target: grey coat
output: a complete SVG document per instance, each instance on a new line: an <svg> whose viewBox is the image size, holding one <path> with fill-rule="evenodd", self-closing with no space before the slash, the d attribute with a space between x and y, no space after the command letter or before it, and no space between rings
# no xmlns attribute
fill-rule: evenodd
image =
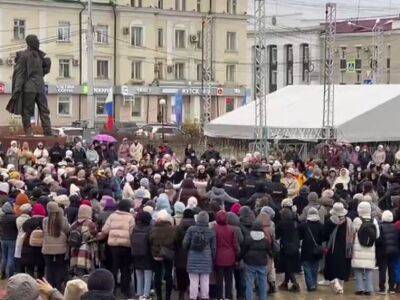
<svg viewBox="0 0 400 300"><path fill-rule="evenodd" d="M208 274L212 273L213 267L213 261L215 257L216 253L216 239L214 230L208 227L208 223L197 222L196 225L191 226L187 231L184 238L183 243L183 247L189 250L188 254L187 267L187 273ZM190 246L193 235L195 231L205 231L205 234L208 241L208 244L204 250L200 252L198 251L190 250Z"/></svg>

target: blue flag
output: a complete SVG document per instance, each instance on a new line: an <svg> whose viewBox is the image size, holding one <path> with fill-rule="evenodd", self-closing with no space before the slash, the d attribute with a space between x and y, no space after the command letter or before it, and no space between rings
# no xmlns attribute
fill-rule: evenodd
<svg viewBox="0 0 400 300"><path fill-rule="evenodd" d="M175 100L174 111L176 123L179 126L183 125L182 124L182 117L183 101L183 97L181 92L179 90L175 95Z"/></svg>

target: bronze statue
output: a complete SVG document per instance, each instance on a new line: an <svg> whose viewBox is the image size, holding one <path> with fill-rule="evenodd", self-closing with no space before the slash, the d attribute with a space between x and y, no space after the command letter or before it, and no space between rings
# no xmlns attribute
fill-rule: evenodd
<svg viewBox="0 0 400 300"><path fill-rule="evenodd" d="M25 40L27 45L27 49L23 51L17 52L15 60L15 66L12 79L12 96L6 108L11 114L21 115L24 131L26 135L32 135L31 118L34 114L35 103L37 105L42 126L44 135L52 135L51 128L50 116L45 89L44 76L50 72L51 62L50 58L46 57L46 54L39 49L40 43L36 35L28 35Z"/></svg>

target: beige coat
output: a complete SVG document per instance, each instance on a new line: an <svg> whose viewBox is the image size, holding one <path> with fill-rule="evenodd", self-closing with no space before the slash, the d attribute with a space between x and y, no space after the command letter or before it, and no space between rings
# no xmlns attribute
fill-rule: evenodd
<svg viewBox="0 0 400 300"><path fill-rule="evenodd" d="M129 212L116 211L109 216L107 220L102 229L102 233L108 235L108 246L119 246L130 247L131 243L130 242L130 237L134 228L135 224L134 218L132 214L128 213Z"/></svg>
<svg viewBox="0 0 400 300"><path fill-rule="evenodd" d="M56 237L49 235L48 230L48 218L46 217L43 221L43 234L44 234L43 238L42 253L46 255L53 255L66 254L68 251L68 246L67 239L70 229L70 227L66 218L63 218L64 222L62 227L60 236Z"/></svg>
<svg viewBox="0 0 400 300"><path fill-rule="evenodd" d="M143 148L142 144L139 143L138 142L136 146L133 142L130 147L130 155L132 158L134 160L138 162L142 159L143 153Z"/></svg>

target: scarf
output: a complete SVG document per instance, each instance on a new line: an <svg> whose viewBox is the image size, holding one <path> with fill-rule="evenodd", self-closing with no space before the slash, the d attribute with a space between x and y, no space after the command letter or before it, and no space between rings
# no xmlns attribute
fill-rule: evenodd
<svg viewBox="0 0 400 300"><path fill-rule="evenodd" d="M346 258L350 259L351 257L352 259L352 254L354 239L354 233L352 227L352 222L350 218L346 217L345 219L341 220L336 216L331 216L331 220L336 226L334 230L332 232L329 239L327 246L328 250L331 250L332 255L334 253L335 247L336 237L339 226L346 222Z"/></svg>

